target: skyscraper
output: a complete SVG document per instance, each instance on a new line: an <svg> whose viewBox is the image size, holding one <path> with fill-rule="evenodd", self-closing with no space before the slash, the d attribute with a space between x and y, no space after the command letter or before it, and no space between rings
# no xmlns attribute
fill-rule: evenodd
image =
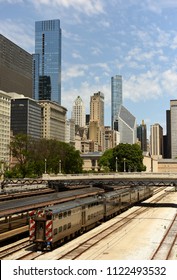
<svg viewBox="0 0 177 280"><path fill-rule="evenodd" d="M173 159L177 157L177 100L170 100L170 104L171 120L171 158Z"/></svg>
<svg viewBox="0 0 177 280"><path fill-rule="evenodd" d="M137 138L136 123L136 118L122 105L121 104L118 117L118 121L119 127L118 131L120 132L120 143L125 143L132 144L136 143Z"/></svg>
<svg viewBox="0 0 177 280"><path fill-rule="evenodd" d="M78 96L74 102L72 112L72 118L75 122L75 124L81 126L79 127L84 127L86 123L85 106L80 96Z"/></svg>
<svg viewBox="0 0 177 280"><path fill-rule="evenodd" d="M32 55L2 35L0 33L0 90L7 92L16 92L20 94L22 94L28 97L32 98Z"/></svg>
<svg viewBox="0 0 177 280"><path fill-rule="evenodd" d="M141 150L143 151L147 151L147 132L146 123L145 125L144 120L142 120L142 124L138 126L137 127L137 137L141 143Z"/></svg>
<svg viewBox="0 0 177 280"><path fill-rule="evenodd" d="M61 35L60 20L56 19L57 20L51 20L39 21L35 22L35 53L33 56L33 95L34 99L41 100L49 100L57 102L61 105Z"/></svg>
<svg viewBox="0 0 177 280"><path fill-rule="evenodd" d="M120 109L120 108L122 104L122 77L121 75L117 75L111 78L111 121L112 129L118 130L118 126L116 126L117 120L118 120L118 116Z"/></svg>
<svg viewBox="0 0 177 280"><path fill-rule="evenodd" d="M153 125L151 125L150 130L150 144L151 156L153 157L155 156L157 158L162 158L163 152L163 128L157 123Z"/></svg>
<svg viewBox="0 0 177 280"><path fill-rule="evenodd" d="M105 136L104 127L104 94L99 91L100 92L94 93L94 94L90 99L90 114L89 133L89 139L99 144L99 150L104 150L104 140Z"/></svg>

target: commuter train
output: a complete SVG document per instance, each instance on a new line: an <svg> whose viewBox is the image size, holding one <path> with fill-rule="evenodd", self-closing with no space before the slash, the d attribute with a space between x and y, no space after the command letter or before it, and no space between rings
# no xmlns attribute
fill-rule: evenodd
<svg viewBox="0 0 177 280"><path fill-rule="evenodd" d="M132 206L136 203L152 196L153 192L152 188L141 186L112 191L100 194L96 196L84 198L58 204L31 212L29 235L29 238L31 242L35 243L37 250L50 250L59 244L61 244L65 241L69 240L85 232L99 224L118 214Z"/></svg>

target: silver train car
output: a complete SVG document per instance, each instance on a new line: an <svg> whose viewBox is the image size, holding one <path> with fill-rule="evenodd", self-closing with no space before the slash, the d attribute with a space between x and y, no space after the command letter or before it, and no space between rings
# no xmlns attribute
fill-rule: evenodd
<svg viewBox="0 0 177 280"><path fill-rule="evenodd" d="M134 187L131 188L104 193L96 197L89 197L58 204L35 211L32 211L30 219L29 232L29 240L36 244L36 250L50 250L62 243L76 237L103 222L127 209L136 203L152 196L153 192L151 188L141 187Z"/></svg>

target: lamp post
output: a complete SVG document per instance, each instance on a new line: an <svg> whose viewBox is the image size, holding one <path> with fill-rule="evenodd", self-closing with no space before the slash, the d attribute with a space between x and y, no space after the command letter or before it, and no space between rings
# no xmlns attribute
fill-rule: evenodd
<svg viewBox="0 0 177 280"><path fill-rule="evenodd" d="M45 159L45 175L46 173L47 163L47 159Z"/></svg>
<svg viewBox="0 0 177 280"><path fill-rule="evenodd" d="M125 158L123 159L124 163L124 172L126 172L126 162L125 164L126 159Z"/></svg>
<svg viewBox="0 0 177 280"><path fill-rule="evenodd" d="M61 160L59 160L59 174L61 174Z"/></svg>
<svg viewBox="0 0 177 280"><path fill-rule="evenodd" d="M116 158L116 172L118 172L118 168L117 161L117 156Z"/></svg>

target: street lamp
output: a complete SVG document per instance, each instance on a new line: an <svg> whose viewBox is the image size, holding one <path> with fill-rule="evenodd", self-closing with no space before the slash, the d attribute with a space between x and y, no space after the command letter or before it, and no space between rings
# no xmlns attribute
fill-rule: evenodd
<svg viewBox="0 0 177 280"><path fill-rule="evenodd" d="M61 174L61 160L59 160L59 174Z"/></svg>
<svg viewBox="0 0 177 280"><path fill-rule="evenodd" d="M45 159L45 175L46 173L47 163L47 159Z"/></svg>
<svg viewBox="0 0 177 280"><path fill-rule="evenodd" d="M124 172L126 172L126 162L125 164L126 158L123 159L124 163Z"/></svg>
<svg viewBox="0 0 177 280"><path fill-rule="evenodd" d="M116 158L116 172L118 172L118 168L117 161L117 156Z"/></svg>

